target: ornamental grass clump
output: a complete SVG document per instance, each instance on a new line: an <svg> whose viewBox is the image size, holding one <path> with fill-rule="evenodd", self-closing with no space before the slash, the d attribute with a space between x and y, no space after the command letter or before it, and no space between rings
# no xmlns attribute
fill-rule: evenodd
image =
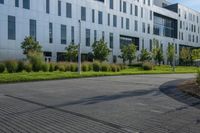
<svg viewBox="0 0 200 133"><path fill-rule="evenodd" d="M77 72L78 70L78 64L76 63L71 63L70 66L71 72Z"/></svg>
<svg viewBox="0 0 200 133"><path fill-rule="evenodd" d="M0 63L0 73L3 73L5 70L5 64L4 63Z"/></svg>
<svg viewBox="0 0 200 133"><path fill-rule="evenodd" d="M30 72L32 71L32 64L28 62L25 62L24 65L24 70L29 73Z"/></svg>
<svg viewBox="0 0 200 133"><path fill-rule="evenodd" d="M107 63L102 63L101 68L102 71L105 72L109 72L110 70L110 65Z"/></svg>
<svg viewBox="0 0 200 133"><path fill-rule="evenodd" d="M153 64L150 62L145 62L144 64L143 62L142 68L145 70L153 70Z"/></svg>
<svg viewBox="0 0 200 133"><path fill-rule="evenodd" d="M6 68L8 73L13 73L17 72L18 66L18 62L15 60L10 60L5 62Z"/></svg>
<svg viewBox="0 0 200 133"><path fill-rule="evenodd" d="M55 68L56 64L52 62L50 63L49 64L49 72L54 72L55 70Z"/></svg>
<svg viewBox="0 0 200 133"><path fill-rule="evenodd" d="M200 88L200 70L198 70L197 77L196 78L196 82Z"/></svg>
<svg viewBox="0 0 200 133"><path fill-rule="evenodd" d="M24 62L22 61L18 61L18 65L17 72L22 72L24 69Z"/></svg>
<svg viewBox="0 0 200 133"><path fill-rule="evenodd" d="M85 72L89 71L89 64L85 62L85 63L82 64L82 71Z"/></svg>
<svg viewBox="0 0 200 133"><path fill-rule="evenodd" d="M49 64L45 63L43 63L41 67L41 70L44 72L48 72L49 70Z"/></svg>
<svg viewBox="0 0 200 133"><path fill-rule="evenodd" d="M98 72L101 70L101 65L99 61L94 61L93 64L93 71Z"/></svg>
<svg viewBox="0 0 200 133"><path fill-rule="evenodd" d="M43 53L34 52L32 52L28 54L28 59L32 65L32 69L34 72L38 72L41 71L44 63L44 58L42 54Z"/></svg>
<svg viewBox="0 0 200 133"><path fill-rule="evenodd" d="M111 71L113 72L117 72L118 71L117 66L118 65L113 64L109 65L111 66Z"/></svg>

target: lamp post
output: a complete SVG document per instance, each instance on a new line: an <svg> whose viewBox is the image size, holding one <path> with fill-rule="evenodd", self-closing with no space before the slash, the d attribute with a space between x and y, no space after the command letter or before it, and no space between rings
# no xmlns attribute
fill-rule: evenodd
<svg viewBox="0 0 200 133"><path fill-rule="evenodd" d="M175 72L176 62L176 46L175 39L173 39L174 43L173 42L174 46L174 51L173 64L173 72Z"/></svg>
<svg viewBox="0 0 200 133"><path fill-rule="evenodd" d="M78 73L81 74L81 20L77 21L79 22L79 41L78 54Z"/></svg>

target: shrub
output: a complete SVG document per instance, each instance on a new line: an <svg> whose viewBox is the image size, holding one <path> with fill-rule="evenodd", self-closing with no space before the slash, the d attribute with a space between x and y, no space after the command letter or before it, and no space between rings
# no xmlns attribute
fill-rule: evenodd
<svg viewBox="0 0 200 133"><path fill-rule="evenodd" d="M139 63L135 63L128 66L132 67L142 67L143 65L143 63L141 62L137 62Z"/></svg>
<svg viewBox="0 0 200 133"><path fill-rule="evenodd" d="M49 66L49 71L51 72L55 71L55 68L56 64L54 63L50 63Z"/></svg>
<svg viewBox="0 0 200 133"><path fill-rule="evenodd" d="M60 62L56 64L55 69L61 71L61 72L65 72L65 63Z"/></svg>
<svg viewBox="0 0 200 133"><path fill-rule="evenodd" d="M28 58L30 62L32 65L32 69L34 72L38 72L38 71L42 70L43 62L44 64L43 55L40 53L29 53L28 56Z"/></svg>
<svg viewBox="0 0 200 133"><path fill-rule="evenodd" d="M110 65L106 63L102 63L101 68L101 69L103 72L107 72L110 71Z"/></svg>
<svg viewBox="0 0 200 133"><path fill-rule="evenodd" d="M74 63L70 64L71 73L72 72L77 72L78 70L78 64L77 63Z"/></svg>
<svg viewBox="0 0 200 133"><path fill-rule="evenodd" d="M92 71L93 69L93 64L90 62L88 63L89 71Z"/></svg>
<svg viewBox="0 0 200 133"><path fill-rule="evenodd" d="M48 72L49 70L49 65L47 63L43 63L41 67L41 70L44 72Z"/></svg>
<svg viewBox="0 0 200 133"><path fill-rule="evenodd" d="M24 69L24 62L22 61L18 61L18 65L17 72L22 72Z"/></svg>
<svg viewBox="0 0 200 133"><path fill-rule="evenodd" d="M32 64L28 63L24 63L24 70L27 72L31 72L32 70Z"/></svg>
<svg viewBox="0 0 200 133"><path fill-rule="evenodd" d="M153 64L149 62L145 62L144 64L143 62L142 68L145 70L153 70Z"/></svg>
<svg viewBox="0 0 200 133"><path fill-rule="evenodd" d="M121 65L116 65L117 69L117 73L118 72L122 70L120 66Z"/></svg>
<svg viewBox="0 0 200 133"><path fill-rule="evenodd" d="M113 72L117 72L117 66L115 64L111 64L111 71Z"/></svg>
<svg viewBox="0 0 200 133"><path fill-rule="evenodd" d="M101 69L101 65L99 61L95 61L94 63L93 61L93 69L95 72L99 72Z"/></svg>
<svg viewBox="0 0 200 133"><path fill-rule="evenodd" d="M129 67L123 64L119 64L118 66L119 66L121 70L127 69Z"/></svg>
<svg viewBox="0 0 200 133"><path fill-rule="evenodd" d="M18 66L18 65L17 61L13 60L9 60L11 61L7 61L5 62L7 71L10 73L14 73L17 72Z"/></svg>
<svg viewBox="0 0 200 133"><path fill-rule="evenodd" d="M5 67L4 63L0 63L0 73L3 73L5 71Z"/></svg>
<svg viewBox="0 0 200 133"><path fill-rule="evenodd" d="M87 63L83 63L82 66L82 71L87 72L85 71L89 71L89 64Z"/></svg>
<svg viewBox="0 0 200 133"><path fill-rule="evenodd" d="M65 71L71 71L71 67L70 63L66 62L68 63L65 63Z"/></svg>

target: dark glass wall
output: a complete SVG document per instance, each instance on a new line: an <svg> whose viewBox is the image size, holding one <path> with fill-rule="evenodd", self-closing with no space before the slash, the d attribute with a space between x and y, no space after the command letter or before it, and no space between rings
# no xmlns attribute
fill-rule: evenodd
<svg viewBox="0 0 200 133"><path fill-rule="evenodd" d="M177 38L177 20L171 18L155 13L154 14L154 34L157 35L166 37Z"/></svg>

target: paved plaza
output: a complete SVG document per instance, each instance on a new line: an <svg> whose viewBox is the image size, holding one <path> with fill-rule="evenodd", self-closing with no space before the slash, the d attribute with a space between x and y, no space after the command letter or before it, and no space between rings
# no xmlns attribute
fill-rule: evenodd
<svg viewBox="0 0 200 133"><path fill-rule="evenodd" d="M11 84L4 84L0 85L0 133L54 133L200 133L200 100L189 96L180 92L176 89L176 85L180 83L185 79L194 78L195 74L182 74L174 75L144 75L122 76L87 78L78 79L60 80L36 82Z"/></svg>

